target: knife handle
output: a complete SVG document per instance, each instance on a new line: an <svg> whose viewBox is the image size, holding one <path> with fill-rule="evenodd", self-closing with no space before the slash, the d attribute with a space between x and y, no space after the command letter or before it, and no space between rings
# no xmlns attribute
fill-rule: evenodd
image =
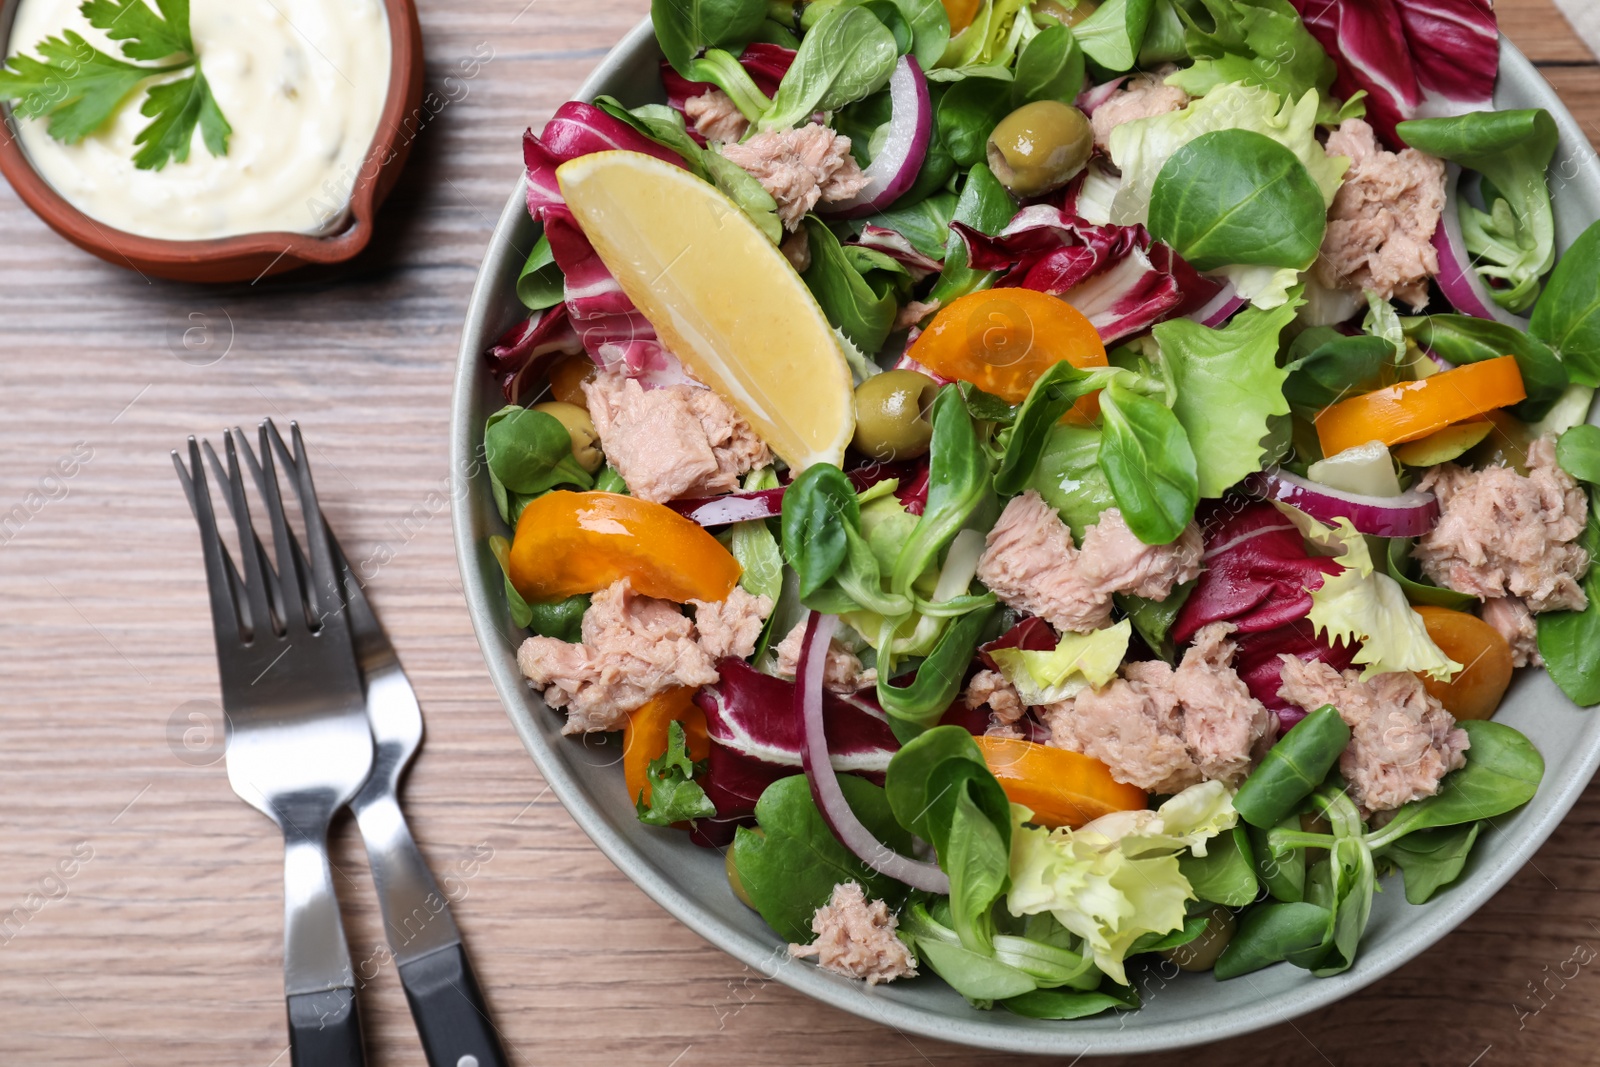
<svg viewBox="0 0 1600 1067"><path fill-rule="evenodd" d="M464 950L459 942L399 965L399 973L430 1067L505 1067L508 1063Z"/></svg>
<svg viewBox="0 0 1600 1067"><path fill-rule="evenodd" d="M286 998L290 1037L291 1067L362 1067L364 1060L363 1042L358 1007L353 988L341 987L322 992L291 995Z"/></svg>

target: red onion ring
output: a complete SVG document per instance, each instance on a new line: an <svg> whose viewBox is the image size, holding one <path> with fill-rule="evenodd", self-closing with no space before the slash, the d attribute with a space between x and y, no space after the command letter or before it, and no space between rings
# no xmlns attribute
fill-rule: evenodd
<svg viewBox="0 0 1600 1067"><path fill-rule="evenodd" d="M1439 515L1439 504L1434 494L1412 490L1395 497L1378 497L1341 491L1301 478L1278 468L1253 475L1245 481L1246 490L1267 499L1290 505L1324 524L1347 518L1358 532L1378 537L1416 537L1431 531Z"/></svg>
<svg viewBox="0 0 1600 1067"><path fill-rule="evenodd" d="M1236 312L1248 304L1248 300L1240 296L1232 284L1228 283L1207 303L1186 317L1207 327L1214 328L1224 323Z"/></svg>
<svg viewBox="0 0 1600 1067"><path fill-rule="evenodd" d="M836 838L869 868L919 890L942 895L950 892L949 878L937 865L905 857L882 843L860 821L846 801L830 759L823 724L823 686L827 648L838 626L838 616L810 612L797 667L796 702L802 730L802 763L814 801Z"/></svg>
<svg viewBox="0 0 1600 1067"><path fill-rule="evenodd" d="M836 218L857 218L873 214L889 206L914 184L925 160L933 129L933 112L926 80L915 59L908 55L901 57L888 83L891 105L891 114L886 142L864 172L869 184L851 199L818 206L819 213Z"/></svg>

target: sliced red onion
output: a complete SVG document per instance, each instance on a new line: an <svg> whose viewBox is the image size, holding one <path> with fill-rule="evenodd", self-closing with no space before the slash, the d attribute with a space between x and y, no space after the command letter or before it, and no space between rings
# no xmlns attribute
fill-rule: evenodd
<svg viewBox="0 0 1600 1067"><path fill-rule="evenodd" d="M819 213L836 218L857 218L873 214L889 206L913 185L924 163L933 128L933 113L926 80L915 59L908 55L901 57L888 83L891 106L888 134L884 144L864 172L869 182L856 197L819 206Z"/></svg>
<svg viewBox="0 0 1600 1067"><path fill-rule="evenodd" d="M1439 516L1439 504L1434 494L1410 490L1398 496L1380 497L1344 492L1306 480L1281 469L1275 469L1259 473L1246 480L1247 491L1289 505L1324 523L1331 524L1342 518L1349 520L1359 533L1383 537L1413 537L1428 533Z"/></svg>
<svg viewBox="0 0 1600 1067"><path fill-rule="evenodd" d="M676 500L668 504L672 509L703 526L710 527L780 516L784 489L780 487L772 489L741 491L713 497Z"/></svg>
<svg viewBox="0 0 1600 1067"><path fill-rule="evenodd" d="M1248 300L1239 295L1232 283L1227 283L1214 297L1203 306L1186 317L1207 327L1214 328L1224 323L1236 312L1248 304Z"/></svg>
<svg viewBox="0 0 1600 1067"><path fill-rule="evenodd" d="M1092 116L1095 110L1114 96L1130 78L1125 75L1091 87L1080 94L1076 99L1076 106L1087 115Z"/></svg>
<svg viewBox="0 0 1600 1067"><path fill-rule="evenodd" d="M1529 320L1508 311L1495 302L1489 290L1472 265L1459 219L1459 185L1462 172L1458 164L1447 164L1446 193L1441 220L1432 238L1439 260L1439 272L1436 279L1442 292L1458 312L1479 318L1496 320L1524 331L1529 327Z"/></svg>
<svg viewBox="0 0 1600 1067"><path fill-rule="evenodd" d="M905 857L878 840L849 807L830 760L823 719L825 661L828 647L838 625L838 616L810 613L797 667L796 710L801 721L803 741L802 763L816 805L839 841L871 869L919 890L942 895L950 892L949 878L937 865Z"/></svg>
<svg viewBox="0 0 1600 1067"><path fill-rule="evenodd" d="M902 354L891 368L897 370L911 370L930 378L941 386L951 384L955 379L946 378L907 355ZM910 341L915 340L915 336L908 337L908 348Z"/></svg>

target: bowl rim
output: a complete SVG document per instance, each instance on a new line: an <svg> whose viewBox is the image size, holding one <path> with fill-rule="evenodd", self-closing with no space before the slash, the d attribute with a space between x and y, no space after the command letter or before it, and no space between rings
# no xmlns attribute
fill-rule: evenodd
<svg viewBox="0 0 1600 1067"><path fill-rule="evenodd" d="M1174 1050L1245 1035L1325 1007L1383 978L1440 941L1496 894L1527 862L1571 810L1600 765L1600 735L1592 728L1577 773L1542 784L1537 812L1524 809L1519 818L1530 816L1497 868L1474 872L1430 903L1429 921L1400 926L1379 950L1362 955L1361 966L1281 992L1242 1010L1140 1026L1136 1011L1118 1031L1079 1031L1058 1022L1029 1027L1030 1020L1008 1017L1006 1024L958 1017L876 995L862 983L839 980L814 967L782 966L784 952L728 924L712 904L686 893L637 850L590 799L556 740L536 726L530 710L543 705L516 669L514 658L495 654L506 638L494 620L503 613L494 584L483 581L484 565L495 566L483 544L490 531L477 526L474 482L480 468L479 428L472 424L473 399L486 374L475 339L495 307L500 272L511 245L510 234L526 214L524 184L520 180L498 219L469 302L454 379L451 422L452 525L463 592L484 660L508 717L548 785L577 824L611 862L670 915L749 968L832 1007L908 1033L994 1051L1041 1055L1106 1055ZM648 16L621 38L572 98L591 100L623 65L654 40ZM1598 161L1581 128L1551 89L1553 117L1582 164L1595 168ZM1526 57L1502 34L1500 65L1549 87Z"/></svg>
<svg viewBox="0 0 1600 1067"><path fill-rule="evenodd" d="M195 240L173 240L134 235L94 219L58 193L35 168L22 145L11 104L0 104L0 170L24 204L62 238L108 262L174 280L224 282L253 280L304 265L343 263L360 253L373 238L375 214L397 179L417 130L406 131L405 120L420 110L424 78L423 42L415 0L382 0L390 27L391 70L378 125L351 190L345 227L334 233L318 234L266 231ZM10 54L10 35L21 0L0 0L0 59Z"/></svg>

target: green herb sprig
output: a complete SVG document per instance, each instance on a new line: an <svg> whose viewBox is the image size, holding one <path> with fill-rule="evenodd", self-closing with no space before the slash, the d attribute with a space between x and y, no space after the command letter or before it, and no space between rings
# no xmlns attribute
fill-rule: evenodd
<svg viewBox="0 0 1600 1067"><path fill-rule="evenodd" d="M197 125L212 156L226 156L232 130L215 99L200 66L190 31L190 0L154 0L155 9L144 0L86 0L79 9L89 24L120 44L123 55L139 63L129 63L100 51L71 29L45 39L35 47L38 57L17 53L0 68L0 100L11 101L16 114L25 118L49 118L48 133L59 142L76 143L105 126L125 100L150 78L190 70L184 78L152 86L139 112L152 120L134 139L139 151L132 157L138 169L161 170L169 161L186 162Z"/></svg>

